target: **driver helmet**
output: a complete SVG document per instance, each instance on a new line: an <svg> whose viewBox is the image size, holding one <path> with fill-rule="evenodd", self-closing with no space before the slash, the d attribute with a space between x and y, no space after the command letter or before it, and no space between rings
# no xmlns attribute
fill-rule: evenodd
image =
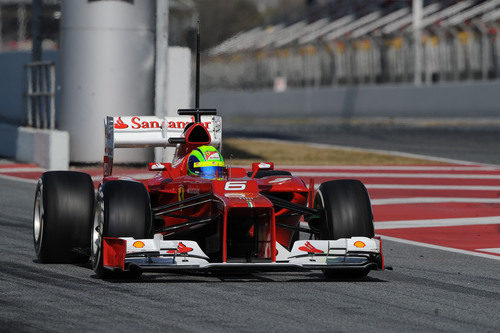
<svg viewBox="0 0 500 333"><path fill-rule="evenodd" d="M193 176L197 176L209 179L222 178L223 174L224 166L224 162L222 157L220 153L212 146L200 146L192 151L189 156L188 161L188 174Z"/></svg>

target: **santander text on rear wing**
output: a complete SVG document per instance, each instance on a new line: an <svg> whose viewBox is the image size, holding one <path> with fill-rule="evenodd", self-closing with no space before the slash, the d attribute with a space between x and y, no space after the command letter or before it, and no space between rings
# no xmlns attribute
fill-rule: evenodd
<svg viewBox="0 0 500 333"><path fill-rule="evenodd" d="M171 139L182 137L185 129L187 125L195 121L194 116L176 116L161 118L153 116L134 116L112 117L108 116L105 120L105 145L104 168L104 175L107 176L111 175L114 151L115 148L132 148L155 147L174 147L178 144ZM201 116L200 122L210 135L210 144L216 147L220 147L222 135L222 118L219 116Z"/></svg>

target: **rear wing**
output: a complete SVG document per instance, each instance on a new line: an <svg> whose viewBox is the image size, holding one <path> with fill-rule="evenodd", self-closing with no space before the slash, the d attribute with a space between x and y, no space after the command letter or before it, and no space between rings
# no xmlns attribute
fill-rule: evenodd
<svg viewBox="0 0 500 333"><path fill-rule="evenodd" d="M106 117L105 122L105 144L104 167L104 176L110 176L112 171L114 148L177 147L175 139L183 136L184 130L189 123L195 122L195 116L180 116L176 116L161 118L153 116L148 116ZM222 118L219 116L211 115L209 116L201 116L200 122L210 135L211 140L210 145L220 149L222 134Z"/></svg>

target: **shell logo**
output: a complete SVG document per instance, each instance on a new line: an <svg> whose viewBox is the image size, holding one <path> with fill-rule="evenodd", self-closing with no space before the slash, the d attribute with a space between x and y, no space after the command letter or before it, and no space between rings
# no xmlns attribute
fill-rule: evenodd
<svg viewBox="0 0 500 333"><path fill-rule="evenodd" d="M359 248L363 248L367 245L364 242L360 241L356 241L354 244L355 247Z"/></svg>
<svg viewBox="0 0 500 333"><path fill-rule="evenodd" d="M137 241L133 243L133 246L136 248L143 248L145 246L144 242L140 241Z"/></svg>

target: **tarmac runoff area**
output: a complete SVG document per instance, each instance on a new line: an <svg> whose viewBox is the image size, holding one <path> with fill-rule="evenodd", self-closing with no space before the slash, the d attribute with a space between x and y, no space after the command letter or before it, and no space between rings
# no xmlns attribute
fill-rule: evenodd
<svg viewBox="0 0 500 333"><path fill-rule="evenodd" d="M172 328L180 330L201 330L205 331L238 330L345 331L355 329L394 331L408 330L483 331L498 331L500 327L500 194L500 166L442 159L419 165L277 166L304 178L307 184L312 177L317 187L321 182L333 179L358 178L365 184L372 200L376 233L383 238L386 264L394 269L373 273L361 282L343 281L327 282L318 273L262 274L245 277L223 278L210 276L146 275L138 282L113 283L94 279L89 268L67 265L43 265L35 263L31 232L32 204L36 180L44 170L34 165L0 161L0 223L2 230L0 249L3 255L0 283L0 325L8 330L44 328L52 330L81 329ZM143 179L152 175L142 170L116 167L114 173ZM101 180L101 167L80 170L91 174L96 184ZM103 308L107 314L103 319Z"/></svg>

